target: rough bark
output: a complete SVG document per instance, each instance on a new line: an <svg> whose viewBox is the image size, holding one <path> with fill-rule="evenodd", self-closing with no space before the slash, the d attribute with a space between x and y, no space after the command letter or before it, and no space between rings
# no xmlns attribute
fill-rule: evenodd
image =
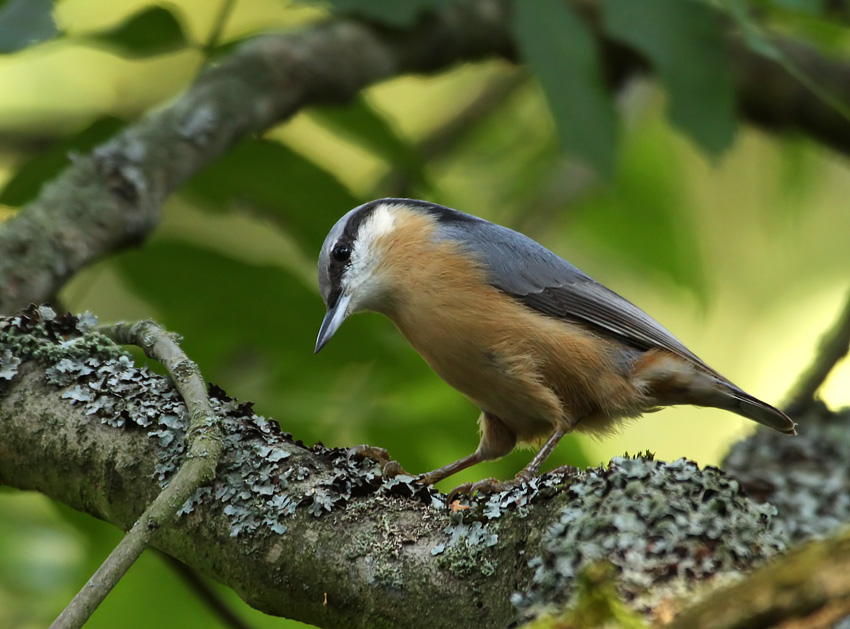
<svg viewBox="0 0 850 629"><path fill-rule="evenodd" d="M744 497L738 483L714 468L701 469L689 462L662 463L643 458L615 460L608 468L550 473L524 486L447 509L445 497L405 476L382 481L373 462L319 446L308 448L214 386L209 397L225 432L225 446L214 483L203 488L182 507L177 521L154 532L151 544L229 586L257 609L326 627L498 627L535 614L545 605L574 605L582 570L604 558L616 567L616 590L631 608L650 617L680 605L679 597L699 586L738 579L746 570L785 549L784 536L770 525L771 508ZM140 368L85 320L31 308L17 316L0 320L0 483L41 493L128 530L172 476L184 457L187 410L168 380Z"/></svg>

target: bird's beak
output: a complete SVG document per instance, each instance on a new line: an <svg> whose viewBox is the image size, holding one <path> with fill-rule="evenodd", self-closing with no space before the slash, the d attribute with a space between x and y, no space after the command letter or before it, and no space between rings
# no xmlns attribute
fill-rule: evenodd
<svg viewBox="0 0 850 629"><path fill-rule="evenodd" d="M332 337L342 324L348 315L348 307L352 296L343 294L339 298L334 306L328 309L320 328L317 339L314 353L318 353L322 348Z"/></svg>

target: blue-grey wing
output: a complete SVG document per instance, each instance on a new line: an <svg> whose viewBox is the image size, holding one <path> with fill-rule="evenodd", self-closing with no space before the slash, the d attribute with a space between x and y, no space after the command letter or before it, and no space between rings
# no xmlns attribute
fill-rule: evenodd
<svg viewBox="0 0 850 629"><path fill-rule="evenodd" d="M715 373L658 322L632 303L594 280L565 260L523 234L483 220L458 222L446 221L439 228L447 238L461 242L482 262L488 273L491 284L535 310L549 316L580 321L640 349L662 348L695 362L711 372Z"/></svg>

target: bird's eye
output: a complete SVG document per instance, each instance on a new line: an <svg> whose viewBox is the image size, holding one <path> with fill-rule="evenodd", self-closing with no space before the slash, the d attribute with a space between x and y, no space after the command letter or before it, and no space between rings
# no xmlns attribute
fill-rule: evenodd
<svg viewBox="0 0 850 629"><path fill-rule="evenodd" d="M347 262L351 255L351 248L348 244L337 243L333 248L331 252L334 259L339 262Z"/></svg>

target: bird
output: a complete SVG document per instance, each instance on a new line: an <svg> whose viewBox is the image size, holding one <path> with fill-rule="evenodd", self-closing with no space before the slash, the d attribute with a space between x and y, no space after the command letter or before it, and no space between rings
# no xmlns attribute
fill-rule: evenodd
<svg viewBox="0 0 850 629"><path fill-rule="evenodd" d="M464 212L427 201L384 197L348 211L330 230L319 253L318 284L326 309L314 349L317 354L351 314L370 310L388 317L429 366L446 382L479 407L480 442L473 453L418 477L429 486L473 465L505 456L519 444L540 445L538 452L511 482L488 479L462 485L454 490L468 493L494 491L532 479L565 434L575 431L603 437L614 432L624 420L667 406L686 404L725 409L785 434L795 434L795 423L780 410L747 393L706 364L650 315L526 235ZM383 449L364 445L353 449L397 472L402 469Z"/></svg>

